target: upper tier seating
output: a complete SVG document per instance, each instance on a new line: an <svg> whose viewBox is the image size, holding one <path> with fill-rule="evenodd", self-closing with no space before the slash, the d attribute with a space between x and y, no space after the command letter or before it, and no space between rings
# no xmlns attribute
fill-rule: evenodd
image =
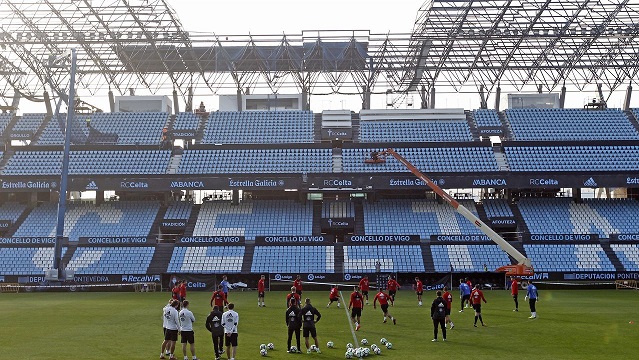
<svg viewBox="0 0 639 360"><path fill-rule="evenodd" d="M334 273L334 264L335 262L333 246L290 246L256 246L254 251L253 260L251 268L251 273L300 273Z"/></svg>
<svg viewBox="0 0 639 360"><path fill-rule="evenodd" d="M128 246L130 247L78 247L73 255L66 268L74 270L76 274L146 274L149 265L154 254L155 248L150 246L138 247Z"/></svg>
<svg viewBox="0 0 639 360"><path fill-rule="evenodd" d="M552 272L575 271L615 271L615 268L604 251L600 244L524 244L525 251L531 261L534 265L536 272Z"/></svg>
<svg viewBox="0 0 639 360"><path fill-rule="evenodd" d="M118 201L105 203L98 206L86 204L68 204L65 216L64 235L71 241L78 241L80 237L145 237L149 235L152 225L159 210L159 202ZM14 237L55 237L57 220L57 203L48 203L33 209L15 233Z"/></svg>
<svg viewBox="0 0 639 360"><path fill-rule="evenodd" d="M314 116L311 111L269 111L215 112L210 113L202 141L203 144L253 144L276 143L314 143Z"/></svg>
<svg viewBox="0 0 639 360"><path fill-rule="evenodd" d="M105 151L70 151L69 175L90 174L165 174L171 154L170 150L109 150ZM1 174L7 175L59 175L62 170L62 151L17 151L9 160Z"/></svg>
<svg viewBox="0 0 639 360"><path fill-rule="evenodd" d="M332 172L332 150L327 148L300 149L294 148L287 149L239 149L217 150L186 150L181 159L178 169L178 174L206 174L229 173L322 173Z"/></svg>
<svg viewBox="0 0 639 360"><path fill-rule="evenodd" d="M0 113L0 138L4 137L6 135L5 132L6 128L13 118L14 114L12 113Z"/></svg>
<svg viewBox="0 0 639 360"><path fill-rule="evenodd" d="M431 249L435 268L435 271L444 273L449 272L452 265L453 271L460 272L484 272L484 266L485 264L489 271L493 271L501 266L508 265L511 263L507 254L496 245L481 245L431 245Z"/></svg>
<svg viewBox="0 0 639 360"><path fill-rule="evenodd" d="M190 216L193 204L190 202L174 202L169 205L163 219L180 220L188 220Z"/></svg>
<svg viewBox="0 0 639 360"><path fill-rule="evenodd" d="M242 265L245 250L245 246L175 246L167 271L168 273L188 273L211 274L217 274L240 273Z"/></svg>
<svg viewBox="0 0 639 360"><path fill-rule="evenodd" d="M191 112L182 112L177 115L175 120L172 125L172 129L177 130L196 130L199 128L201 117Z"/></svg>
<svg viewBox="0 0 639 360"><path fill-rule="evenodd" d="M98 144L105 143L110 144L115 143L119 145L157 145L160 141L162 130L166 125L168 120L168 113L160 112L118 112L114 113L75 114L75 119L76 125L73 129L78 129L82 127L86 128L87 117L90 121L90 125L92 132L88 129L81 130L86 134L91 134L88 141L93 144ZM63 140L58 121L53 120L49 122L38 142L39 145L63 144Z"/></svg>
<svg viewBox="0 0 639 360"><path fill-rule="evenodd" d="M498 115L497 111L493 109L477 109L473 111L473 117L478 127L501 127L502 123Z"/></svg>
<svg viewBox="0 0 639 360"><path fill-rule="evenodd" d="M322 208L322 218L350 218L355 217L355 206L354 202L346 200L332 201L323 201Z"/></svg>
<svg viewBox="0 0 639 360"><path fill-rule="evenodd" d="M13 224L17 221L20 216L25 210L28 207L24 204L13 202L4 202L0 207L0 220L11 220Z"/></svg>
<svg viewBox="0 0 639 360"><path fill-rule="evenodd" d="M46 125L42 133L37 140L36 145L60 145L64 144L64 138L61 130L59 121L54 116ZM86 125L87 118L91 118L92 114L75 114L74 121L75 123L72 127L72 133L71 144L81 142L88 143L89 128ZM66 114L60 114L60 120L66 125Z"/></svg>
<svg viewBox="0 0 639 360"><path fill-rule="evenodd" d="M367 121L363 120L360 123L359 142L455 142L472 141L473 139L468 123L464 120L388 120L384 121L376 120Z"/></svg>
<svg viewBox="0 0 639 360"><path fill-rule="evenodd" d="M626 271L639 271L639 244L610 244L611 248L615 253Z"/></svg>
<svg viewBox="0 0 639 360"><path fill-rule="evenodd" d="M610 234L634 234L639 233L639 224L636 220L636 215L639 211L639 202L629 199L584 199L583 203L576 203L567 198L544 198L540 199L520 199L518 206L531 234L597 234L602 238L609 238Z"/></svg>
<svg viewBox="0 0 639 360"><path fill-rule="evenodd" d="M39 247L31 248L9 247L2 247L0 250L0 275L43 275L45 270L53 268L54 251L54 247ZM66 247L62 247L62 257L66 252Z"/></svg>
<svg viewBox="0 0 639 360"><path fill-rule="evenodd" d="M419 170L426 173L439 172L479 172L500 171L491 147L479 147L439 148L398 148L394 150L415 166ZM386 149L376 148L344 148L342 157L344 173L395 172L409 173L409 170L392 156L387 156L385 163L370 164L363 162L369 158L372 151L381 151Z"/></svg>
<svg viewBox="0 0 639 360"><path fill-rule="evenodd" d="M430 235L466 235L470 234L481 235L481 231L446 203L440 204L433 200L383 199L371 204L367 202L363 203L364 211L364 225L365 233L371 235L418 235L423 239L430 239ZM473 200L459 202L478 217Z"/></svg>
<svg viewBox="0 0 639 360"><path fill-rule="evenodd" d="M379 260L381 272L403 272L420 273L425 271L421 249L419 245L350 245L344 247L344 272L353 272L368 273L375 272L375 265Z"/></svg>
<svg viewBox="0 0 639 360"><path fill-rule="evenodd" d="M484 199L483 202L484 209L486 213L488 219L503 217L514 217L514 215L511 208L510 208L506 199Z"/></svg>
<svg viewBox="0 0 639 360"><path fill-rule="evenodd" d="M639 146L585 146L545 146L504 147L505 152L511 171L578 171L582 172L597 171L634 171L639 170Z"/></svg>
<svg viewBox="0 0 639 360"><path fill-rule="evenodd" d="M34 134L40 127L44 121L46 114L42 113L26 113L21 116L11 130L13 132L28 132Z"/></svg>
<svg viewBox="0 0 639 360"><path fill-rule="evenodd" d="M193 236L243 236L249 240L253 240L257 236L288 235L293 236L312 235L313 212L311 203L301 204L291 200L262 200L258 201L245 201L236 206L228 202L216 201L202 203L194 229Z"/></svg>
<svg viewBox="0 0 639 360"><path fill-rule="evenodd" d="M639 134L622 111L614 109L599 111L594 111L579 109L530 109L507 109L505 113L514 135L514 139L519 141L528 140L551 141L574 140L639 140Z"/></svg>

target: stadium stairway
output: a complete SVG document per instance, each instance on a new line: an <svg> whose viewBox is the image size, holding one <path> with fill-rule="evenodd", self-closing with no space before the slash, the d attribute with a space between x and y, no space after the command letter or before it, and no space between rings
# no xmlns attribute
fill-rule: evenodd
<svg viewBox="0 0 639 360"><path fill-rule="evenodd" d="M4 237L12 237L28 216L34 208L33 206L28 206L23 212L17 219L7 230L4 235Z"/></svg>
<svg viewBox="0 0 639 360"><path fill-rule="evenodd" d="M318 201L313 201L313 215L312 234L313 236L317 236L321 235L321 226L322 206L322 202Z"/></svg>
<svg viewBox="0 0 639 360"><path fill-rule="evenodd" d="M477 203L475 203L475 206L480 219L484 222L486 223L488 222L488 218L485 210L483 204Z"/></svg>
<svg viewBox="0 0 639 360"><path fill-rule="evenodd" d="M159 233L160 235L160 226L164 217L165 214L168 208L168 206L164 204L162 204L159 209L153 222L151 228L151 232L156 232L148 235L159 237L158 236Z"/></svg>
<svg viewBox="0 0 639 360"><path fill-rule="evenodd" d="M171 243L158 243L155 247L155 251L147 269L147 274L152 274L154 275L166 273L174 250L175 244Z"/></svg>
<svg viewBox="0 0 639 360"><path fill-rule="evenodd" d="M623 110L624 113L628 118L631 124L639 131L639 120L635 117L633 112L629 110Z"/></svg>
<svg viewBox="0 0 639 360"><path fill-rule="evenodd" d="M509 241L508 243L511 245L521 253L527 256L522 242L520 241ZM512 256L508 255L509 258L511 262L511 264L516 264L518 263ZM507 265L509 264L505 264L503 265ZM533 266L534 268L534 263Z"/></svg>
<svg viewBox="0 0 639 360"><path fill-rule="evenodd" d="M509 206L514 215L517 226L517 230L516 230L518 234L527 234L531 233L518 207L514 204L509 204ZM521 235L517 236L521 239Z"/></svg>
<svg viewBox="0 0 639 360"><path fill-rule="evenodd" d="M202 139L203 139L204 135L205 128L208 120L208 116L200 116L200 119L198 127L195 134L195 143L197 144L201 143Z"/></svg>
<svg viewBox="0 0 639 360"><path fill-rule="evenodd" d="M194 228L196 224L198 217L201 205L197 204L196 206L195 203L192 207L191 211L190 216L187 222L184 233L184 236L193 236Z"/></svg>
<svg viewBox="0 0 639 360"><path fill-rule="evenodd" d="M60 267L64 269L66 269L67 266L72 258L74 254L77 249L77 244L68 244L67 247L66 253L65 253L60 262Z"/></svg>
<svg viewBox="0 0 639 360"><path fill-rule="evenodd" d="M354 235L364 235L365 233L364 220L364 214L363 205L362 201L355 201L354 204L354 210L355 214L354 221Z"/></svg>
<svg viewBox="0 0 639 360"><path fill-rule="evenodd" d="M500 171L510 171L506 156L502 149L501 144L495 143L492 147L495 158Z"/></svg>
<svg viewBox="0 0 639 360"><path fill-rule="evenodd" d="M611 247L609 242L607 241L601 241L601 246L608 257L615 268L616 271L621 272L626 271L623 265L612 248Z"/></svg>
<svg viewBox="0 0 639 360"><path fill-rule="evenodd" d="M342 149L340 148L333 148L332 151L333 169L333 173L342 173L343 171L343 166Z"/></svg>
<svg viewBox="0 0 639 360"><path fill-rule="evenodd" d="M166 171L167 174L176 174L182 157L182 154L173 154L171 157L168 165Z"/></svg>
<svg viewBox="0 0 639 360"><path fill-rule="evenodd" d="M250 274L251 272L254 254L255 247L255 243L253 241L249 242L245 242L245 250L243 258L242 266L241 271L242 274Z"/></svg>
<svg viewBox="0 0 639 360"><path fill-rule="evenodd" d="M343 274L344 272L344 254L343 243L336 243L334 246L334 272L337 274Z"/></svg>
<svg viewBox="0 0 639 360"><path fill-rule="evenodd" d="M501 111L502 112L498 112L498 117L502 124L503 131L504 135L503 134L502 139L507 140L514 140L514 135L511 128L509 123L505 114L505 112Z"/></svg>
<svg viewBox="0 0 639 360"><path fill-rule="evenodd" d="M315 113L314 116L314 138L315 142L321 142L322 140L322 133L321 128L322 130L322 113Z"/></svg>
<svg viewBox="0 0 639 360"><path fill-rule="evenodd" d="M427 242L422 242L420 245L421 250L423 259L425 272L430 273L436 272L435 271L434 263L430 244Z"/></svg>
<svg viewBox="0 0 639 360"><path fill-rule="evenodd" d="M479 141L480 137L479 132L477 128L477 124L474 118L472 111L466 110L465 109L466 120L469 126L473 141Z"/></svg>
<svg viewBox="0 0 639 360"><path fill-rule="evenodd" d="M360 121L359 114L352 111L351 118L352 136L352 140L355 142L359 142Z"/></svg>

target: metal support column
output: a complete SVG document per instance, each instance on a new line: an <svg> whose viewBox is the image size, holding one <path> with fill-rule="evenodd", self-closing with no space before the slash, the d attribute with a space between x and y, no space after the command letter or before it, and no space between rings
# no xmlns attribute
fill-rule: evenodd
<svg viewBox="0 0 639 360"><path fill-rule="evenodd" d="M632 86L630 83L627 88L625 97L624 106L623 110L628 110L630 109L630 105L632 90Z"/></svg>
<svg viewBox="0 0 639 360"><path fill-rule="evenodd" d="M480 101L480 108L483 109L487 109L487 101L484 92L485 86L482 84L479 89Z"/></svg>
<svg viewBox="0 0 639 360"><path fill-rule="evenodd" d="M501 88L499 84L496 90L495 99L495 109L496 111L500 111L500 106Z"/></svg>
<svg viewBox="0 0 639 360"><path fill-rule="evenodd" d="M111 113L115 112L115 103L113 91L109 90L108 94L110 110Z"/></svg>
<svg viewBox="0 0 639 360"><path fill-rule="evenodd" d="M177 115L179 114L179 108L178 95L176 90L174 89L172 94L173 98L173 104L174 114Z"/></svg>
<svg viewBox="0 0 639 360"><path fill-rule="evenodd" d="M46 112L47 116L52 116L53 114L53 110L51 104L51 100L48 92L46 90L43 95L44 100L45 104Z"/></svg>
<svg viewBox="0 0 639 360"><path fill-rule="evenodd" d="M566 93L566 85L562 86L559 101L559 107L563 109L565 107Z"/></svg>

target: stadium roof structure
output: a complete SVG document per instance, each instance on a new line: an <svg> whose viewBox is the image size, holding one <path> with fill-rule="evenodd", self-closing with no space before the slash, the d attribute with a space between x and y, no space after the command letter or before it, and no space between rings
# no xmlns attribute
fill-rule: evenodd
<svg viewBox="0 0 639 360"><path fill-rule="evenodd" d="M68 84L68 71L56 57L74 47L78 51L77 74L78 88L93 95L108 89L121 95L140 89L156 94L176 89L185 99L195 90L219 94L238 91L281 93L296 91L317 94L408 93L423 88L446 88L456 92L482 90L491 95L499 85L516 92L531 85L548 92L565 85L580 90L591 84L600 84L610 93L635 80L639 71L639 0L428 0L419 9L412 33L374 34L367 30L302 31L299 35L220 35L213 33L189 33L183 26L174 10L163 0L0 0L0 96L6 101L16 93L32 101L41 101L43 92L52 88L58 93Z"/></svg>

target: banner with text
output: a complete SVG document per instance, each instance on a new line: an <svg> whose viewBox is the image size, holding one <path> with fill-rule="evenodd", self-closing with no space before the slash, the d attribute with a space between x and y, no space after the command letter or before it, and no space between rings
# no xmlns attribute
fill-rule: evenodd
<svg viewBox="0 0 639 360"><path fill-rule="evenodd" d="M80 237L77 245L108 245L127 246L150 245L154 245L157 239L145 237Z"/></svg>
<svg viewBox="0 0 639 360"><path fill-rule="evenodd" d="M430 242L493 242L489 237L485 235L473 234L462 234L446 235L443 234L439 235L430 235Z"/></svg>
<svg viewBox="0 0 639 360"><path fill-rule="evenodd" d="M165 230L180 230L185 229L186 225L186 224L188 220L182 219L163 219L161 223L161 228Z"/></svg>
<svg viewBox="0 0 639 360"><path fill-rule="evenodd" d="M407 244L420 244L420 239L419 235L348 235L344 237L344 242L349 245L366 244L379 244L384 245Z"/></svg>
<svg viewBox="0 0 639 360"><path fill-rule="evenodd" d="M522 240L534 242L535 241L567 241L571 242L580 241L598 241L599 239L598 234L522 234Z"/></svg>
<svg viewBox="0 0 639 360"><path fill-rule="evenodd" d="M610 241L639 241L639 234L610 234Z"/></svg>
<svg viewBox="0 0 639 360"><path fill-rule="evenodd" d="M354 220L353 216L348 218L321 218L321 229L326 231L334 229L354 229Z"/></svg>
<svg viewBox="0 0 639 360"><path fill-rule="evenodd" d="M256 236L255 241L255 245L333 245L335 241L333 236L326 235L312 236L305 236Z"/></svg>
<svg viewBox="0 0 639 360"><path fill-rule="evenodd" d="M41 247L54 246L55 244L56 238L52 237L5 237L0 239L0 246L5 247Z"/></svg>
<svg viewBox="0 0 639 360"><path fill-rule="evenodd" d="M192 244L193 245L241 245L241 246L245 245L245 238L242 236L192 236L188 237L184 236L178 239L178 243L182 245Z"/></svg>

